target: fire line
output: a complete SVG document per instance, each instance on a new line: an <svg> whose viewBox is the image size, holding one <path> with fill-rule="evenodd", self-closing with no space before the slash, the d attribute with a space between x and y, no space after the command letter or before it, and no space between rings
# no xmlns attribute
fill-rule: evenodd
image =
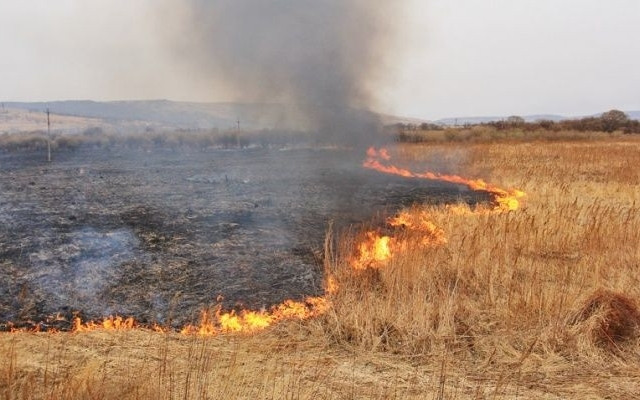
<svg viewBox="0 0 640 400"><path fill-rule="evenodd" d="M481 179L472 180L456 175L449 175L430 172L417 173L407 169L390 164L391 158L388 150L384 148L378 149L372 147L367 150L367 157L363 163L363 167L383 173L405 177L423 179L465 185L471 190L488 193L491 199L491 209L471 209L467 207L454 205L447 206L446 210L454 215L465 214L473 215L514 211L519 208L521 199L525 196L525 192L515 189L504 189L488 183ZM366 232L365 238L358 246L358 254L350 260L352 268L359 270L370 268L383 268L393 256L408 246L404 239L382 235L376 231ZM426 212L402 212L387 221L388 226L395 228L402 228L419 233L421 238L420 246L427 247L440 246L446 244L447 240L445 232L431 221L430 215Z"/></svg>

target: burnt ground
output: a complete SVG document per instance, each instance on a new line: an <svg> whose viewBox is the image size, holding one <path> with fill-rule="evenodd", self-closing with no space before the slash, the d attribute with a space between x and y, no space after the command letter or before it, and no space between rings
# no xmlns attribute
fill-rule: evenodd
<svg viewBox="0 0 640 400"><path fill-rule="evenodd" d="M52 163L47 165L41 152L0 152L0 329L10 321L18 327L45 322L42 327L68 328L68 322L51 320L58 313L68 321L74 313L90 320L114 314L132 316L143 323L155 322L179 326L196 320L201 309L214 303L221 294L224 307L267 307L288 298L298 299L322 293L322 246L329 220L343 228L369 220L376 214L389 213L415 202L441 203L464 200L470 203L487 199L480 193L470 192L458 186L388 176L360 168L362 155L340 150L295 150L253 149L235 150L154 148L150 150L115 147L107 149L85 148L56 152Z"/></svg>

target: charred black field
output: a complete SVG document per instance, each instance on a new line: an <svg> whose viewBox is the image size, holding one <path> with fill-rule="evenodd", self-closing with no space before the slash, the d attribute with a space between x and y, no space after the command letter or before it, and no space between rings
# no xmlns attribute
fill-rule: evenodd
<svg viewBox="0 0 640 400"><path fill-rule="evenodd" d="M363 152L333 149L276 149L262 148L234 150L156 147L134 148L116 146L109 148L84 147L58 150L49 164L41 151L0 152L0 330L21 327L68 329L74 314L86 320L115 315L131 316L143 324L157 323L175 327L196 321L201 309L220 302L225 309L244 308L261 309L290 298L297 299L322 293L322 245L330 220L338 230L356 226L414 203L485 202L485 193L471 192L460 186L388 176L360 168Z"/></svg>

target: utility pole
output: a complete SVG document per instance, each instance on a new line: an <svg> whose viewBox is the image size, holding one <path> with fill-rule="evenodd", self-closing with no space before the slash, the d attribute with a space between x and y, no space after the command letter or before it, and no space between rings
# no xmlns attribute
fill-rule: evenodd
<svg viewBox="0 0 640 400"><path fill-rule="evenodd" d="M238 116L237 119L237 130L236 135L237 147L240 148L240 120Z"/></svg>
<svg viewBox="0 0 640 400"><path fill-rule="evenodd" d="M47 115L47 144L48 156L47 158L48 162L51 162L51 142L50 123L50 112L48 107L46 111Z"/></svg>

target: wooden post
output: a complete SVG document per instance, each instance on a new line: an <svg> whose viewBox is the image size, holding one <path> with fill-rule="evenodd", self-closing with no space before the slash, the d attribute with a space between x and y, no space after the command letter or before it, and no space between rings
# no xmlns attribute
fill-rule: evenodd
<svg viewBox="0 0 640 400"><path fill-rule="evenodd" d="M238 116L236 123L237 121L237 128L236 135L237 147L240 148L240 120Z"/></svg>
<svg viewBox="0 0 640 400"><path fill-rule="evenodd" d="M47 158L48 162L51 162L51 142L50 123L50 112L48 107L46 111L47 115L47 144L48 156Z"/></svg>

